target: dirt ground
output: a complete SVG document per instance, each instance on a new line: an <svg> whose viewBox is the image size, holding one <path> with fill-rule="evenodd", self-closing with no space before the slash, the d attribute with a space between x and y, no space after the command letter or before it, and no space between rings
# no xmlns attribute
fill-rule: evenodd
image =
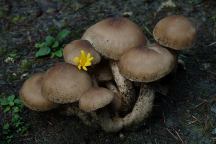
<svg viewBox="0 0 216 144"><path fill-rule="evenodd" d="M70 40L79 39L82 34L89 26L102 19L111 16L130 14L127 17L137 23L143 30L149 39L153 43L152 30L157 21L167 15L175 14L179 14L187 16L194 22L198 30L198 34L197 41L193 48L180 52L179 58L185 62L185 70L179 68L173 78L165 83L169 83L170 90L167 96L157 94L153 111L151 117L137 129L127 129L117 133L105 133L100 129L86 126L76 117L68 117L60 115L57 110L49 112L42 113L31 111L27 109L23 112L23 117L26 123L30 124L30 128L27 135L17 137L13 143L20 144L65 144L70 143L93 144L115 144L119 143L130 144L139 144L143 143L150 144L173 144L177 143L200 144L211 144L216 143L216 131L216 104L216 0L190 0L186 1L178 0L173 0L173 5L169 6L161 0L76 0L0 0L0 92L5 95L10 94L16 94L18 97L18 92L24 80L33 73L43 71L47 69L56 62L64 60L60 59L52 59L48 57L39 59L35 58L36 49L34 46L35 42L42 40L49 34L55 34L63 28L68 28L73 32ZM4 62L12 52L16 54L14 62ZM27 60L30 64L27 66L22 66L22 60Z"/></svg>

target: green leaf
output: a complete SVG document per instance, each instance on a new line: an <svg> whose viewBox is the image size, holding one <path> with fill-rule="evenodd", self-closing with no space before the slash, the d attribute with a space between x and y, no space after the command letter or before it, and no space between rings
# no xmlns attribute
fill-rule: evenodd
<svg viewBox="0 0 216 144"><path fill-rule="evenodd" d="M62 42L70 33L70 31L66 29L63 29L63 30L59 32L56 38L58 42L59 41Z"/></svg>
<svg viewBox="0 0 216 144"><path fill-rule="evenodd" d="M21 126L22 123L19 121L17 122L15 122L14 126L17 128Z"/></svg>
<svg viewBox="0 0 216 144"><path fill-rule="evenodd" d="M14 108L13 106L13 113L18 113L20 111L19 107L15 106Z"/></svg>
<svg viewBox="0 0 216 144"><path fill-rule="evenodd" d="M12 106L10 107L14 106L14 102L12 101L10 101L9 104L9 106Z"/></svg>
<svg viewBox="0 0 216 144"><path fill-rule="evenodd" d="M7 141L8 144L11 143L13 136L8 136L6 137Z"/></svg>
<svg viewBox="0 0 216 144"><path fill-rule="evenodd" d="M21 100L19 99L15 99L14 102L16 104L20 104L18 105L22 104Z"/></svg>
<svg viewBox="0 0 216 144"><path fill-rule="evenodd" d="M55 56L60 57L64 56L63 55L62 49L60 49L54 52Z"/></svg>
<svg viewBox="0 0 216 144"><path fill-rule="evenodd" d="M7 99L1 99L1 103L0 101L1 106L5 106L8 105L9 101L8 103Z"/></svg>
<svg viewBox="0 0 216 144"><path fill-rule="evenodd" d="M9 123L5 123L3 126L3 130L8 130L10 126Z"/></svg>
<svg viewBox="0 0 216 144"><path fill-rule="evenodd" d="M46 46L46 43L44 42L40 43L36 43L35 45L36 49L37 47L38 49Z"/></svg>
<svg viewBox="0 0 216 144"><path fill-rule="evenodd" d="M59 42L57 41L56 40L52 46L52 48L56 48L59 47Z"/></svg>
<svg viewBox="0 0 216 144"><path fill-rule="evenodd" d="M49 46L53 46L51 45L55 42L55 38L51 36L47 36L45 40L46 46L51 47Z"/></svg>
<svg viewBox="0 0 216 144"><path fill-rule="evenodd" d="M51 50L49 47L42 47L44 48L40 48L36 53L36 57L46 56L46 55L50 54Z"/></svg>
<svg viewBox="0 0 216 144"><path fill-rule="evenodd" d="M16 96L12 95L7 98L7 99L9 102L13 102L15 98L15 97Z"/></svg>
<svg viewBox="0 0 216 144"><path fill-rule="evenodd" d="M6 107L3 111L5 113L9 111L10 111L10 107Z"/></svg>
<svg viewBox="0 0 216 144"><path fill-rule="evenodd" d="M23 126L22 129L21 134L25 134L27 132L28 128L27 126Z"/></svg>
<svg viewBox="0 0 216 144"><path fill-rule="evenodd" d="M55 53L53 51L51 54L51 58L54 58L55 57Z"/></svg>

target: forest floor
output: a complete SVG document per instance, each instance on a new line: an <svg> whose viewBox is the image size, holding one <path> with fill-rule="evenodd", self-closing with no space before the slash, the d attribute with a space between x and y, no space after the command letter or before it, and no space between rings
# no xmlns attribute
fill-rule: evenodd
<svg viewBox="0 0 216 144"><path fill-rule="evenodd" d="M152 35L152 31L156 23L162 18L168 15L177 14L183 15L188 17L195 23L198 30L198 34L196 43L191 49L180 52L179 57L185 64L185 69L179 69L170 83L170 90L167 96L157 94L155 102L154 109L151 116L145 124L134 130L123 130L118 133L106 133L99 129L92 127L85 126L79 119L73 116L69 117L61 115L55 110L46 113L32 111L26 108L22 113L22 117L29 126L28 132L25 135L15 134L12 143L21 144L65 144L70 143L93 144L115 144L119 143L130 144L151 143L155 144L176 143L205 144L211 144L216 143L216 0L190 0L186 1L178 0L173 0L171 4L161 0L94 0L15 0L0 0L0 89L1 97L6 97L12 94L17 96L22 83L32 74L38 72L45 71L55 63L64 60L61 58L52 58L48 57L36 58L35 54L37 50L34 46L36 42L44 40L47 35L54 35L64 28L71 30L70 41L78 39L87 28L98 21L110 16L125 15L141 27L150 41L154 42ZM0 125L5 120L0 110ZM2 139L4 134L0 134Z"/></svg>

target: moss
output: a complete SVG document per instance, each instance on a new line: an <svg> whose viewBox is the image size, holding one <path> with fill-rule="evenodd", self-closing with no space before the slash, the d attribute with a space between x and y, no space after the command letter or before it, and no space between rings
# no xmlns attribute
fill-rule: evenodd
<svg viewBox="0 0 216 144"><path fill-rule="evenodd" d="M17 15L18 16L13 16L11 19L12 23L16 24L17 23L23 22L26 18L25 16Z"/></svg>
<svg viewBox="0 0 216 144"><path fill-rule="evenodd" d="M23 59L22 61L21 59L20 66L20 70L21 72L28 71L32 66L32 61L26 60L28 59Z"/></svg>

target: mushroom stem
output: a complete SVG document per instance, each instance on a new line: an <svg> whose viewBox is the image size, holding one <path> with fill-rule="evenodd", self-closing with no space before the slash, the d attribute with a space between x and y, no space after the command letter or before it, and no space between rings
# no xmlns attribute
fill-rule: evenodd
<svg viewBox="0 0 216 144"><path fill-rule="evenodd" d="M125 127L129 126L133 124L137 124L144 120L146 118L147 118L152 109L153 105L154 97L154 92L152 88L151 88L147 85L143 83L141 86L139 96L133 108L132 112L126 115L123 119L124 123L124 127Z"/></svg>
<svg viewBox="0 0 216 144"><path fill-rule="evenodd" d="M111 118L111 116L109 112L108 113L108 109L104 108L104 109L97 113L98 114L94 113L91 113L91 115L93 118L93 119L97 120L98 123L104 131L109 132L116 132L120 131L123 127L123 122L122 118L118 117Z"/></svg>
<svg viewBox="0 0 216 144"><path fill-rule="evenodd" d="M122 97L121 96L122 103L121 108L123 113L126 113L131 110L132 107L135 101L135 91L133 87L132 82L125 78L120 74L118 66L116 61L110 60L110 65L114 78L115 81L119 91Z"/></svg>
<svg viewBox="0 0 216 144"><path fill-rule="evenodd" d="M111 103L111 107L115 115L118 116L118 111L119 111L121 107L121 103L122 99L121 101L121 96L118 90L115 85L111 82L108 82L105 84L107 88L113 92L115 94L113 99Z"/></svg>

